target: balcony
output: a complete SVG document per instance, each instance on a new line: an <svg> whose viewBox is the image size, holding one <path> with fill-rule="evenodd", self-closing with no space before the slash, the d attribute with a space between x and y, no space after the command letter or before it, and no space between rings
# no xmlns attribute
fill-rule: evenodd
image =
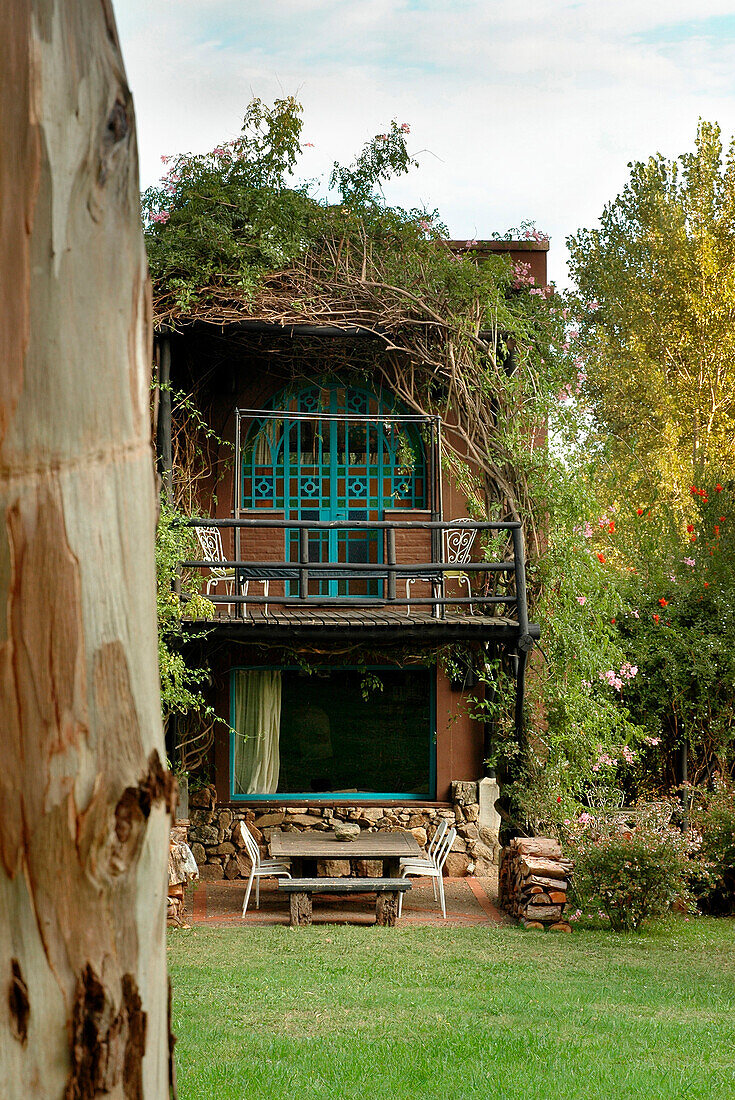
<svg viewBox="0 0 735 1100"><path fill-rule="evenodd" d="M217 609L212 625L225 632L256 641L355 635L378 642L412 637L427 640L505 640L527 653L540 631L528 622L523 534L519 522L446 521L404 518L378 521L289 519L262 514L234 519L193 519L188 524L201 532L200 541L211 556L183 562L181 568L201 571L203 589ZM503 543L506 551L496 560L471 560L470 549L488 539Z"/></svg>

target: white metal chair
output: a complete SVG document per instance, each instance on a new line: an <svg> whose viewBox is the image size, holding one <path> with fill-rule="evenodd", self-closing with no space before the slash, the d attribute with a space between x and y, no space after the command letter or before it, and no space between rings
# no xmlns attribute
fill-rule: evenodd
<svg viewBox="0 0 735 1100"><path fill-rule="evenodd" d="M623 808L625 797L623 789L611 788L602 788L590 788L587 792L588 805L592 808L602 810L619 809Z"/></svg>
<svg viewBox="0 0 735 1100"><path fill-rule="evenodd" d="M401 857L400 864L402 866L407 863L415 864L419 862L433 863L433 856L444 836L448 827L448 819L442 818L436 829L434 834L426 849L427 853L427 857ZM435 889L435 898L436 896L436 887Z"/></svg>
<svg viewBox="0 0 735 1100"><path fill-rule="evenodd" d="M430 859L420 859L412 860L408 858L402 862L401 871L401 877L412 875L423 877L430 877L434 880L436 897L436 887L438 887L439 897L443 917L446 918L446 907L443 883L443 868L457 834L456 828L452 827L444 835L436 847ZM402 910L402 894L398 903L398 914L400 917Z"/></svg>
<svg viewBox="0 0 735 1100"><path fill-rule="evenodd" d="M243 918L246 913L250 896L253 880L256 882L256 909L259 909L259 882L261 877L291 877L289 864L283 861L275 859L262 859L258 845L246 825L242 824L241 832L248 856L251 862L251 870L245 895L242 912Z"/></svg>
<svg viewBox="0 0 735 1100"><path fill-rule="evenodd" d="M448 819L442 818L439 823L432 838L427 847L427 857L402 857L400 861L400 867L409 864L415 867L420 864L431 869L434 865L434 855L448 828ZM435 900L438 900L436 878L432 878L433 891Z"/></svg>
<svg viewBox="0 0 735 1100"><path fill-rule="evenodd" d="M227 559L223 550L220 528L213 526L195 528L204 560L226 563ZM206 581L206 595L210 594L212 588L221 582L225 583L225 591L228 595L232 595L235 581L235 568L210 567L209 575ZM264 598L269 596L269 579L256 578L263 584ZM242 581L243 585L243 595L248 596L250 579L245 576ZM242 604L243 617L246 613L246 604ZM268 616L268 605L264 604L265 615ZM227 607L233 606L228 603Z"/></svg>
<svg viewBox="0 0 735 1100"><path fill-rule="evenodd" d="M460 565L468 563L477 532L475 528L469 529L464 528L460 525L474 522L465 516L448 521L458 527L444 530L444 558L445 564ZM467 585L468 595L471 601L472 595L470 579L467 573L461 570L412 576L406 579L406 599L410 598L410 585L418 580L430 580L435 590L442 588L442 579L456 579L458 583ZM470 602L469 607L470 613L474 615L474 605ZM411 611L411 607L407 606L407 616Z"/></svg>

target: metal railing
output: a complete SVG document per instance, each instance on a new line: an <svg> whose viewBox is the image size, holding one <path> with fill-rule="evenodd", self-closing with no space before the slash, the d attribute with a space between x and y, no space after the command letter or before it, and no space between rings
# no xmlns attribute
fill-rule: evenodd
<svg viewBox="0 0 735 1100"><path fill-rule="evenodd" d="M244 618L247 605L276 606L291 608L358 608L382 606L393 608L430 608L434 618L445 618L447 607L497 609L503 605L518 624L519 636L528 635L525 569L525 550L520 522L410 520L335 520L323 521L275 518L267 516L232 519L191 519L186 526L238 531L271 529L298 534L298 559L285 561L259 561L230 559L182 561L181 568L231 572L232 592L207 594L212 603L238 606ZM494 561L468 560L397 561L396 533L400 531L455 532L459 530L493 533L509 532L512 558ZM382 562L316 561L310 553L310 536L334 530L349 532L382 532ZM331 595L310 590L310 582L327 580L378 581L383 594ZM481 580L482 588L473 588L471 596L446 595L446 574L472 576ZM432 585L432 596L398 597L398 581L422 581ZM264 591L262 597L242 591L252 581L284 581L284 595ZM511 591L498 592L499 584L506 575ZM440 545L443 557L445 539L441 534L431 542ZM295 596L288 591L296 586Z"/></svg>

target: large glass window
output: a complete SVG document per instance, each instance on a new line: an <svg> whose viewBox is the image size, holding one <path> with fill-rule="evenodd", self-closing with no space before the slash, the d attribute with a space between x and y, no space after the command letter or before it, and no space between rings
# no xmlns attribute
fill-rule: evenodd
<svg viewBox="0 0 735 1100"><path fill-rule="evenodd" d="M306 797L323 796L434 798L434 678L430 669L375 668L364 670L345 668L324 669L308 674L295 668L277 669L237 669L232 671L232 795L233 799L266 798L281 794Z"/></svg>

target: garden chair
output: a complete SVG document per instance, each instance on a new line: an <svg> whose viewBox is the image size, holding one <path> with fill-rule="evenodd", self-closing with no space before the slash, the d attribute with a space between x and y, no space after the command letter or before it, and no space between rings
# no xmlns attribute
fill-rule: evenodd
<svg viewBox="0 0 735 1100"><path fill-rule="evenodd" d="M195 528L196 533L201 549L203 560L222 562L223 567L211 567L206 582L206 595L210 594L212 588L221 582L225 583L225 593L232 596L236 573L234 568L223 566L228 561L223 550L220 528L213 526ZM241 573L241 579L243 594L247 597L250 580ZM253 578L261 581L264 586L263 593L266 598L269 593L269 578ZM246 613L246 604L242 605L243 617ZM265 604L265 615L268 616L268 605ZM231 603L225 607L231 608Z"/></svg>
<svg viewBox="0 0 735 1100"><path fill-rule="evenodd" d="M625 795L623 790L602 788L592 789L587 790L587 797L588 803L591 808L602 810L607 810L622 809L624 804Z"/></svg>
<svg viewBox="0 0 735 1100"><path fill-rule="evenodd" d="M448 529L444 531L445 564L459 565L466 564L470 559L470 555L477 533L476 529L463 529L460 525L473 522L470 518L462 517L448 521L459 526L455 529ZM443 589L442 580L455 579L458 583L467 585L468 597L472 598L470 579L467 573L457 569L457 571L435 572L411 576L406 579L406 599L410 599L410 585L421 579L431 581L434 592L434 599ZM470 614L474 614L474 605L469 603ZM407 605L406 614L411 614L411 607Z"/></svg>
<svg viewBox="0 0 735 1100"><path fill-rule="evenodd" d="M259 882L261 877L284 877L291 878L290 866L287 862L275 859L261 859L260 848L244 822L241 831L247 853L251 863L251 869L243 905L242 916L244 917L246 913L254 879L256 883L256 909L259 909Z"/></svg>
<svg viewBox="0 0 735 1100"><path fill-rule="evenodd" d="M448 826L448 819L442 818L427 848L427 854L426 858L420 857L402 857L400 861L401 868L409 862L414 868L420 864L429 868L429 871L435 865L433 857L447 830ZM434 895L434 899L437 900L437 881L435 877L432 877L432 883Z"/></svg>
<svg viewBox="0 0 735 1100"><path fill-rule="evenodd" d="M457 834L456 829L453 827L447 831L434 850L431 859L418 859L414 860L407 858L401 861L401 877L412 875L423 877L431 877L438 888L443 918L446 918L446 907L443 883L443 868ZM400 895L398 905L398 915L401 916L403 895Z"/></svg>

